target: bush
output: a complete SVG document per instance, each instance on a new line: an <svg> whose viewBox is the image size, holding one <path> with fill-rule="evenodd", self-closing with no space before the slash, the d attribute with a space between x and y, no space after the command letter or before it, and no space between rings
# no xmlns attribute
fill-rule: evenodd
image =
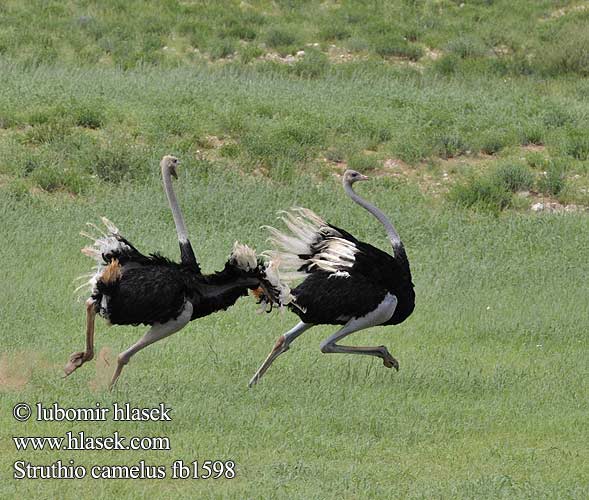
<svg viewBox="0 0 589 500"><path fill-rule="evenodd" d="M303 162L311 158L315 155L314 147L322 144L324 137L324 131L314 129L310 124L298 123L287 123L268 129L264 129L245 134L242 139L243 148L253 160L262 162L266 164Z"/></svg>
<svg viewBox="0 0 589 500"><path fill-rule="evenodd" d="M502 186L508 191L514 192L527 190L531 189L534 183L534 175L526 166L519 163L507 163L499 166L494 172L491 179L492 183Z"/></svg>
<svg viewBox="0 0 589 500"><path fill-rule="evenodd" d="M236 43L233 39L226 38L222 39L218 39L214 40L209 44L208 49L209 55L212 60L216 60L218 59L225 58L235 53L236 49Z"/></svg>
<svg viewBox="0 0 589 500"><path fill-rule="evenodd" d="M353 37L348 40L346 44L347 49L352 52L363 52L369 50L370 46L366 40L362 38Z"/></svg>
<svg viewBox="0 0 589 500"><path fill-rule="evenodd" d="M118 183L124 180L131 179L135 179L141 177L144 172L146 162L141 162L137 156L124 144L115 144L111 143L95 152L95 156L91 166L90 166L92 173L102 180L113 183Z"/></svg>
<svg viewBox="0 0 589 500"><path fill-rule="evenodd" d="M452 75L456 73L459 67L460 63L460 59L457 55L453 54L447 54L433 62L433 67L434 71L443 75L447 76Z"/></svg>
<svg viewBox="0 0 589 500"><path fill-rule="evenodd" d="M329 66L329 61L327 56L318 50L314 50L308 49L302 59L298 60L292 67L291 71L298 76L306 78L317 78L325 74Z"/></svg>
<svg viewBox="0 0 589 500"><path fill-rule="evenodd" d="M374 40L372 44L372 48L374 52L383 57L393 56L402 57L415 61L419 60L423 55L423 49L417 45L411 44L398 35L390 33L382 35Z"/></svg>
<svg viewBox="0 0 589 500"><path fill-rule="evenodd" d="M473 178L463 184L457 184L452 187L448 194L448 199L452 202L459 206L470 208L478 208L498 212L510 206L512 199L512 194L504 188L504 186L487 177Z"/></svg>
<svg viewBox="0 0 589 500"><path fill-rule="evenodd" d="M566 166L560 162L550 161L546 170L546 174L542 177L540 179L538 183L538 188L543 194L555 196L562 192L566 185Z"/></svg>
<svg viewBox="0 0 589 500"><path fill-rule="evenodd" d="M359 154L351 157L348 162L348 168L359 171L361 173L373 170L378 168L379 164L378 160L374 156Z"/></svg>
<svg viewBox="0 0 589 500"><path fill-rule="evenodd" d="M225 144L219 148L219 154L220 156L225 158L234 159L238 157L240 153L240 149L238 145L236 144L228 143L230 144Z"/></svg>
<svg viewBox="0 0 589 500"><path fill-rule="evenodd" d="M345 157L345 155L341 149L334 147L330 147L325 153L325 158L329 161L337 163L340 163L344 161Z"/></svg>
<svg viewBox="0 0 589 500"><path fill-rule="evenodd" d="M589 160L589 136L587 131L575 129L570 129L567 134L562 145L564 153L578 160Z"/></svg>
<svg viewBox="0 0 589 500"><path fill-rule="evenodd" d="M71 132L66 122L49 122L47 123L39 124L26 131L22 137L23 143L39 145L62 140Z"/></svg>
<svg viewBox="0 0 589 500"><path fill-rule="evenodd" d="M63 186L63 172L60 171L56 165L43 165L32 172L31 177L34 183L44 190L50 192L55 191Z"/></svg>
<svg viewBox="0 0 589 500"><path fill-rule="evenodd" d="M547 169L548 164L547 160L543 154L539 152L529 152L526 156L526 161L531 168L543 170Z"/></svg>
<svg viewBox="0 0 589 500"><path fill-rule="evenodd" d="M248 63L264 54L264 51L259 47L255 45L249 44L240 48L239 53L240 59L243 64L248 64Z"/></svg>
<svg viewBox="0 0 589 500"><path fill-rule="evenodd" d="M104 113L99 109L83 105L78 107L74 109L74 123L78 126L86 128L95 129L101 128L104 124L105 120Z"/></svg>
<svg viewBox="0 0 589 500"><path fill-rule="evenodd" d="M589 33L585 25L577 27L568 27L566 33L561 33L561 36L544 45L542 57L542 63L546 71L554 76L564 73L575 73L581 76L589 76Z"/></svg>
<svg viewBox="0 0 589 500"><path fill-rule="evenodd" d="M297 35L292 31L288 29L282 28L273 28L267 32L265 39L265 44L269 47L277 49L293 45L298 41Z"/></svg>
<svg viewBox="0 0 589 500"><path fill-rule="evenodd" d="M485 154L494 155L511 143L509 135L505 130L492 129L486 131L481 135L480 142L480 151Z"/></svg>
<svg viewBox="0 0 589 500"><path fill-rule="evenodd" d="M454 157L464 153L469 148L461 136L456 134L444 134L434 139L434 151L440 156L445 159Z"/></svg>
<svg viewBox="0 0 589 500"><path fill-rule="evenodd" d="M29 193L29 187L26 181L19 179L12 179L5 187L7 194L11 197L17 200L21 200L27 197Z"/></svg>
<svg viewBox="0 0 589 500"><path fill-rule="evenodd" d="M340 41L346 39L350 37L351 33L349 29L345 24L341 23L334 23L330 20L327 24L320 29L318 35L320 40L327 41Z"/></svg>
<svg viewBox="0 0 589 500"><path fill-rule="evenodd" d="M523 145L531 145L529 144L538 145L542 145L544 142L544 128L538 123L532 123L526 125L523 130L521 139Z"/></svg>
<svg viewBox="0 0 589 500"><path fill-rule="evenodd" d="M481 57L485 55L486 51L484 43L479 39L475 37L465 35L453 40L447 45L447 49L450 53L454 54L463 59L470 58Z"/></svg>

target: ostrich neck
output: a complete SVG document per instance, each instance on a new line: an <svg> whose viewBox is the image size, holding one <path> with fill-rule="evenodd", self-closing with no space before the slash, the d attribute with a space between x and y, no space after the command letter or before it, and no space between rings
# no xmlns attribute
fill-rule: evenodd
<svg viewBox="0 0 589 500"><path fill-rule="evenodd" d="M179 207L175 193L172 186L171 176L169 170L166 168L162 168L162 175L165 192L171 209L177 233L178 239L181 244L188 242L188 236L183 216Z"/></svg>
<svg viewBox="0 0 589 500"><path fill-rule="evenodd" d="M363 207L375 217L376 217L383 226L391 243L394 253L403 246L399 236L391 222L380 209L370 203L359 196L353 189L350 183L344 183L344 189L350 198L359 205Z"/></svg>
<svg viewBox="0 0 589 500"><path fill-rule="evenodd" d="M187 234L186 226L173 189L171 177L169 170L166 168L162 167L162 175L164 187L172 213L178 237L181 255L181 260L183 264L190 267L196 272L200 274L201 271Z"/></svg>

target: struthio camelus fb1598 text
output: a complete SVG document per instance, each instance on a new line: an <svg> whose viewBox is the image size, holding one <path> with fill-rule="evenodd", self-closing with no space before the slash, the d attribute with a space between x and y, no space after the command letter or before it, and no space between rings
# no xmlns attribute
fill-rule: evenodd
<svg viewBox="0 0 589 500"><path fill-rule="evenodd" d="M247 246L236 243L232 253L223 270L209 275L202 274L188 237L185 224L172 187L171 176L176 177L177 158L166 155L160 163L164 185L175 223L181 251L181 263L179 264L157 254L143 255L129 242L110 221L103 219L107 232L92 226L102 234L94 236L83 233L94 241L93 245L82 249L84 253L97 261L97 268L90 278L91 297L86 301L87 320L86 331L86 350L72 354L64 370L67 376L94 356L94 322L96 314L103 316L110 324L123 325L147 324L151 328L141 339L119 355L110 386L116 382L123 368L138 351L184 328L190 321L228 308L250 289L261 288L274 304L288 303L289 287L282 287L275 278L275 273L258 260L254 251Z"/></svg>
<svg viewBox="0 0 589 500"><path fill-rule="evenodd" d="M289 349L290 344L305 331L318 324L330 324L343 325L341 329L322 342L320 348L323 353L343 353L367 355L380 357L386 367L399 369L399 364L385 346L369 347L344 346L337 343L352 333L374 326L394 325L403 322L414 310L415 297L409 263L403 244L390 220L376 207L359 196L351 187L355 182L369 180L366 176L348 169L343 175L343 186L349 197L376 217L383 226L392 245L392 255L357 239L349 233L327 223L313 212L302 208L293 209L282 218L291 233L287 234L269 227L276 250L269 253L278 268L280 280L290 281L303 278L302 282L292 290L293 300L288 307L302 319L294 328L279 337L273 349L249 382L250 387L258 381L277 357Z"/></svg>

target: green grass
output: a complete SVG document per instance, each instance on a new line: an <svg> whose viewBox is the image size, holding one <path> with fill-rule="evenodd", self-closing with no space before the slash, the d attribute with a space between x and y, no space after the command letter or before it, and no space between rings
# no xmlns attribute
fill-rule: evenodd
<svg viewBox="0 0 589 500"><path fill-rule="evenodd" d="M254 390L247 390L246 382L278 337L297 320L292 313L256 316L253 299L244 299L228 312L196 321L180 333L138 354L126 369L112 394L99 384L113 367L97 371L93 361L64 381L59 372L70 352L83 345L84 308L73 300L71 280L91 265L78 249L83 242L76 231L102 213L115 220L124 234L142 249L178 255L174 231L154 165L144 186L102 189L86 201L50 196L2 199L1 219L5 281L11 285L2 289L3 372L29 381L17 390L3 381L2 497L13 496L17 484L8 478L13 460L25 459L37 464L72 458L78 464L136 463L167 464L176 459L234 459L239 466L236 480L215 482L157 481L102 481L99 497L173 494L179 497L288 498L479 497L584 497L587 493L587 451L583 440L588 346L582 326L588 312L584 298L585 283L577 264L588 259L584 216L544 217L510 214L497 218L432 209L411 187L397 187L383 179L362 185L358 189L393 218L405 240L412 264L418 304L414 315L402 326L376 329L355 335L353 344L387 344L402 364L399 373L389 371L374 359L322 355L317 345L335 328L322 326L307 333L278 361ZM337 183L314 184L302 179L276 190L275 184L184 166L178 188L198 255L206 270L219 269L235 238L264 249L263 232L251 229L274 220L273 212L294 203L309 207L363 239L387 249L386 239L379 224L345 198ZM10 407L21 400L75 406L126 401L147 406L163 401L174 409L171 424L123 424L110 422L86 424L37 423L17 424L10 416ZM173 452L14 452L11 435L60 435L72 429L103 436L112 433L170 436ZM97 488L92 480L77 481L18 482L19 495L42 491L44 496L83 497ZM98 321L97 349L110 348L112 357L140 337L144 328L107 327Z"/></svg>
<svg viewBox="0 0 589 500"><path fill-rule="evenodd" d="M0 381L0 498L135 498L141 496L192 498L588 498L586 427L588 372L586 265L589 257L586 213L538 214L528 211L532 197L589 206L587 12L572 1L317 2L311 1L192 2L8 0L0 4L0 252L2 258ZM84 346L84 303L74 299L72 279L90 268L78 231L105 214L141 249L178 257L178 246L156 166L162 155L171 153L183 160L177 189L199 260L207 272L221 268L236 238L265 250L263 224L275 224L275 212L293 205L308 207L361 239L389 250L381 225L345 197L333 175L344 163L374 178L357 189L391 216L406 244L417 292L416 312L402 325L354 334L351 344L388 346L402 366L396 374L372 358L321 355L319 344L335 327L316 327L298 340L252 391L246 384L278 337L298 320L292 313L257 315L253 298L243 299L227 312L204 318L134 357L112 394L104 388L117 354L137 340L145 328L97 326L97 352L104 348L111 366L94 360L64 381L60 376L67 357ZM78 464L170 464L175 460L232 459L238 466L235 480L19 481L11 479L14 460L43 464L72 459ZM165 403L174 409L172 423L16 423L9 412L20 401L79 407L128 401L139 407ZM172 452L15 452L11 435L59 436L70 430L106 435L170 436Z"/></svg>
<svg viewBox="0 0 589 500"><path fill-rule="evenodd" d="M584 83L573 79L550 82L520 77L512 80L474 75L448 79L430 78L408 69L395 73L374 63L353 63L328 67L322 53L311 50L298 62L277 73L264 63L253 67L234 65L185 67L173 69L149 68L129 72L110 68L79 69L46 65L33 69L5 61L0 63L3 90L0 101L5 124L0 133L0 173L24 179L32 186L41 186L57 171L63 179L63 188L76 194L86 192L99 181L145 180L147 163L170 151L193 158L199 150L207 159L250 171L262 166L278 179L284 166L324 174L325 164L320 160L336 149L346 158L362 157L367 149L376 152L379 158L397 158L416 166L430 159L492 153L508 161L518 161L522 153L515 148L529 144L531 135L539 136L553 159L584 164L587 160L585 135L589 128L581 97ZM210 135L232 143L231 155L218 154Z"/></svg>

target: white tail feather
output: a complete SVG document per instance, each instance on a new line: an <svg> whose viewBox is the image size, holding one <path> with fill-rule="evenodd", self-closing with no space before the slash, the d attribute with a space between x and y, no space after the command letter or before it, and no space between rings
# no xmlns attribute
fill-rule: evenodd
<svg viewBox="0 0 589 500"><path fill-rule="evenodd" d="M297 307L302 310L295 302L295 298L291 293L290 287L286 283L284 277L280 275L279 268L279 262L275 261L270 261L265 268L265 277L275 290L278 290L278 298L281 308L286 305L290 304Z"/></svg>
<svg viewBox="0 0 589 500"><path fill-rule="evenodd" d="M354 243L344 238L338 230L330 226L320 217L308 209L297 207L283 213L281 218L288 230L288 234L272 227L266 227L271 235L269 240L276 249L265 253L279 267L281 279L289 283L306 276L306 272L299 270L316 268L341 276L354 265L355 257L358 249Z"/></svg>

